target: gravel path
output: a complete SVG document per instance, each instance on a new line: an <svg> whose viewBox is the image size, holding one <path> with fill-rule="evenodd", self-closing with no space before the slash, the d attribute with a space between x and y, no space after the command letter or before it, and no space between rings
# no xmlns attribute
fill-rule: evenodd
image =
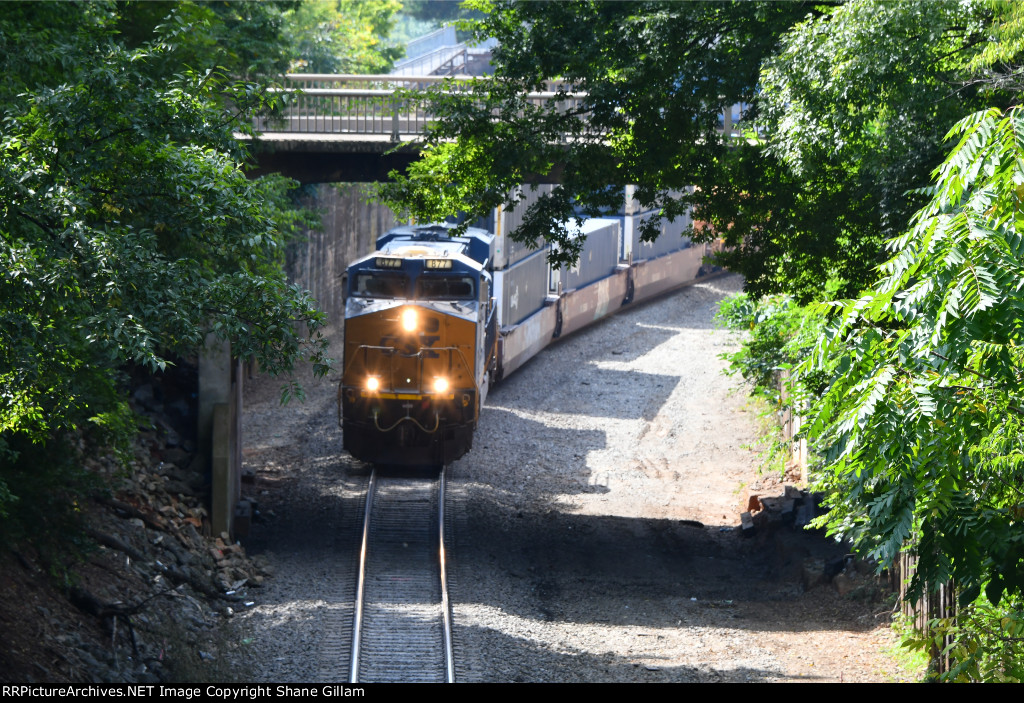
<svg viewBox="0 0 1024 703"><path fill-rule="evenodd" d="M728 276L707 281L623 313L554 345L492 390L471 452L452 466L449 486L454 548L451 569L458 679L472 681L889 681L905 676L881 650L891 644L888 604L842 599L830 586L803 587L805 561L842 554L838 546L810 533L781 530L744 540L737 533L743 488L772 481L757 475L756 420L734 380L722 375L721 353L735 347L736 337L712 325L717 301L741 287L740 278ZM305 405L278 406L279 381L259 378L246 389L245 463L256 475L244 491L258 500L262 517L246 544L249 554L265 554L276 570L241 626L251 629L254 666L263 681L341 680L347 672L327 635L350 610L347 580L356 556L350 533L355 533L366 468L343 453L334 408L335 375L327 381L304 379L309 397Z"/></svg>

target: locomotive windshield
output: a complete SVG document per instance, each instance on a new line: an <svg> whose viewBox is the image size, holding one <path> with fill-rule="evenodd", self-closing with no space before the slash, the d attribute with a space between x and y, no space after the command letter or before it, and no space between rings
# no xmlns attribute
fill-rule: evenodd
<svg viewBox="0 0 1024 703"><path fill-rule="evenodd" d="M424 300L475 300L475 293L474 278L469 276L421 276L416 283L416 298Z"/></svg>
<svg viewBox="0 0 1024 703"><path fill-rule="evenodd" d="M408 294L408 277L401 273L366 273L357 273L352 282L352 295L364 297L389 298L406 298Z"/></svg>

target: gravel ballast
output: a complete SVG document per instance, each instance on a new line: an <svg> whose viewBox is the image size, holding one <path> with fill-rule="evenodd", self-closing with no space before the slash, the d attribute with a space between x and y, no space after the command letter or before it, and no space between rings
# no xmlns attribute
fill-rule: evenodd
<svg viewBox="0 0 1024 703"><path fill-rule="evenodd" d="M491 390L471 452L450 467L449 506L453 533L450 548L457 674L461 681L891 681L904 675L882 651L893 639L887 627L890 605L879 600L842 598L829 584L807 584L806 563L842 556L842 548L818 535L787 528L764 530L749 540L739 536L741 503L750 491L781 490L777 478L758 475L757 418L736 380L723 375L722 353L736 348L737 336L714 326L713 313L722 297L741 288L738 276L713 278L619 314L555 344ZM349 584L355 558L353 539L367 467L343 453L335 408L336 373L326 380L301 379L309 396L305 404L278 405L280 380L257 378L245 389L244 462L255 478L243 490L258 502L261 516L245 546L251 555L264 555L274 571L241 626L249 632L253 668L263 681L345 680L348 663L329 633L350 612Z"/></svg>

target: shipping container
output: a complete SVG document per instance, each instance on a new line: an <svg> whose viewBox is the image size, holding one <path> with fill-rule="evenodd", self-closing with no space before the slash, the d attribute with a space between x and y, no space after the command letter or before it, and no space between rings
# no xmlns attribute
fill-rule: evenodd
<svg viewBox="0 0 1024 703"><path fill-rule="evenodd" d="M505 269L494 272L496 298L502 301L501 315L498 324L503 328L518 324L544 306L548 297L549 271L549 264L546 250L537 252Z"/></svg>
<svg viewBox="0 0 1024 703"><path fill-rule="evenodd" d="M492 215L477 220L473 225L485 229L495 235L495 258L493 264L493 269L503 269L539 251L546 251L548 247L546 241L538 241L538 246L531 247L512 240L509 235L522 224L527 209L545 195L552 192L554 185L544 184L535 187L523 186L517 192L523 198L511 208L500 207L496 209Z"/></svg>
<svg viewBox="0 0 1024 703"><path fill-rule="evenodd" d="M575 265L562 267L553 272L552 288L557 289L560 282L562 292L584 287L613 273L619 263L621 224L619 220L614 218L591 218L570 222L570 229L577 232L576 237L586 237L580 256Z"/></svg>
<svg viewBox="0 0 1024 703"><path fill-rule="evenodd" d="M623 225L626 232L625 238L629 240L629 249L626 253L632 253L632 261L656 258L672 252L691 247L691 240L686 233L692 222L689 213L678 217L672 222L660 217L658 211L649 211L635 216L627 216L623 218ZM654 242L641 242L640 237L641 223L652 219L661 220L659 225L660 235Z"/></svg>
<svg viewBox="0 0 1024 703"><path fill-rule="evenodd" d="M643 207L635 197L636 186L629 185L624 187L613 189L609 189L608 193L612 193L616 196L617 205L601 213L600 217L620 217L626 215L636 214L642 211ZM577 216L582 219L588 217L581 207L577 207L575 210Z"/></svg>

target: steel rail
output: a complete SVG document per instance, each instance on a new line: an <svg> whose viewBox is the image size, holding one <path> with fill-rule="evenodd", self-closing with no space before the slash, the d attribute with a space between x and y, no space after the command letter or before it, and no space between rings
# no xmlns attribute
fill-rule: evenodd
<svg viewBox="0 0 1024 703"><path fill-rule="evenodd" d="M366 497L363 533L361 542L359 570L358 574L356 599L354 608L353 635L351 654L349 683L358 683L359 660L364 598L366 565L370 520L376 483L377 472L375 468L371 474Z"/></svg>
<svg viewBox="0 0 1024 703"><path fill-rule="evenodd" d="M369 619L364 623L367 595L366 581L370 565L369 544L373 530L371 526L375 510L379 511L388 505L386 495L382 494L380 507L375 507L377 490L386 491L389 484L387 479L379 479L379 472L375 469L371 474L365 501L365 510L354 611L349 683L359 683L364 633L373 640L375 629L382 627L379 619L374 623L373 609L374 597L370 594L371 605ZM437 501L437 560L434 565L438 570L430 580L440 589L442 647L439 653L444 659L444 682L455 683L455 669L453 647L451 603L448 593L445 534L446 470L443 466L438 475L437 489L434 493ZM379 648L379 643L370 646L367 663L373 670L375 665L372 653Z"/></svg>
<svg viewBox="0 0 1024 703"><path fill-rule="evenodd" d="M452 634L452 622L451 609L448 591L446 573L445 526L445 503L446 467L442 467L440 474L439 501L439 558L443 625L446 673L447 683L455 683L454 662Z"/></svg>

